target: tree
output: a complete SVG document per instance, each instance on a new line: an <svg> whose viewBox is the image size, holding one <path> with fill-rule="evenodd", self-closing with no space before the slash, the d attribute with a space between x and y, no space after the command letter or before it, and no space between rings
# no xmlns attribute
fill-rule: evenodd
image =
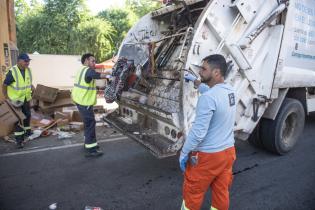
<svg viewBox="0 0 315 210"><path fill-rule="evenodd" d="M30 0L30 4L28 4L26 0L15 0L15 12L16 20L18 23L22 21L25 17L35 15L41 10L42 10L43 5L37 0Z"/></svg>
<svg viewBox="0 0 315 210"><path fill-rule="evenodd" d="M161 7L161 3L160 1L146 0L126 0L126 6L132 11L140 18L150 12Z"/></svg>
<svg viewBox="0 0 315 210"><path fill-rule="evenodd" d="M111 24L114 28L116 32L116 36L113 37L113 42L117 45L119 45L122 41L126 35L126 34L130 28L133 24L132 19L134 19L129 17L133 14L128 13L128 10L117 8L113 8L111 9L105 10L99 13L98 16L98 17L111 23Z"/></svg>
<svg viewBox="0 0 315 210"><path fill-rule="evenodd" d="M44 0L44 4L40 3L43 0L16 0L17 38L18 42L18 46L21 52L31 52L38 51L39 53L54 54L81 54L87 52L92 52L96 55L96 59L99 61L110 58L115 50L115 46L119 45L125 36L130 27L141 17L150 11L157 8L160 4L151 0L127 0L127 4L126 8L118 9L113 8L102 12L96 17L91 16L85 4L85 0Z"/></svg>
<svg viewBox="0 0 315 210"><path fill-rule="evenodd" d="M96 57L99 61L108 58L113 50L113 45L112 36L114 36L114 30L110 23L90 16L86 6L84 4L83 0L45 0L45 2L41 9L33 12L26 12L24 11L17 14L19 18L17 22L17 29L18 46L21 52L32 52L37 51L41 53L54 54L80 54L86 52L84 49L91 50L100 57ZM29 11L33 11L34 6L30 6ZM96 37L92 43L92 37ZM22 5L24 0L20 0ZM90 29L89 33L85 32ZM98 45L99 49L94 45Z"/></svg>
<svg viewBox="0 0 315 210"><path fill-rule="evenodd" d="M108 22L103 20L99 18L94 17L84 21L79 24L78 29L76 35L77 39L75 39L73 48L75 52L81 52L78 54L82 54L86 52L90 52L94 54L98 62L111 57L114 51L114 43L112 38L115 34L115 29Z"/></svg>

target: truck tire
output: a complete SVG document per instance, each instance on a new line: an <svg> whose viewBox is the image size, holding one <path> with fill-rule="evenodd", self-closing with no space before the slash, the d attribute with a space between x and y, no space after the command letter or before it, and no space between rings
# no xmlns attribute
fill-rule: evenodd
<svg viewBox="0 0 315 210"><path fill-rule="evenodd" d="M264 147L264 146L261 139L260 134L260 123L258 123L253 131L250 135L248 139L248 141L249 143L257 148L259 148L263 149Z"/></svg>
<svg viewBox="0 0 315 210"><path fill-rule="evenodd" d="M282 155L290 151L295 145L298 139L304 128L305 118L305 114L303 106L299 100L289 98L285 98L283 102L277 115L275 120L262 119L261 123L260 136L262 140L264 147L269 151Z"/></svg>

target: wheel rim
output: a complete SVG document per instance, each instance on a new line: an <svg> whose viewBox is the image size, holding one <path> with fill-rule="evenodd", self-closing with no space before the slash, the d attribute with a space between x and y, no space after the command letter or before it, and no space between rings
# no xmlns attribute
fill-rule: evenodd
<svg viewBox="0 0 315 210"><path fill-rule="evenodd" d="M285 120L282 126L281 131L281 138L285 146L288 147L293 145L292 138L295 132L296 128L297 121L297 117L298 117L296 113L293 112L289 114L288 115Z"/></svg>

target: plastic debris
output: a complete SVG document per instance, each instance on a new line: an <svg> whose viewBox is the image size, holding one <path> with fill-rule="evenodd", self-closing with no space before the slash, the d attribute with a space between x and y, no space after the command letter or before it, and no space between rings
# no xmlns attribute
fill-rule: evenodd
<svg viewBox="0 0 315 210"><path fill-rule="evenodd" d="M72 132L57 131L58 139L62 139L71 138L76 134Z"/></svg>
<svg viewBox="0 0 315 210"><path fill-rule="evenodd" d="M49 209L52 210L58 209L57 208L57 203L53 203L49 205Z"/></svg>
<svg viewBox="0 0 315 210"><path fill-rule="evenodd" d="M41 136L42 130L38 130L40 129L36 130L33 130L33 134L29 136L27 140L32 140L37 138Z"/></svg>

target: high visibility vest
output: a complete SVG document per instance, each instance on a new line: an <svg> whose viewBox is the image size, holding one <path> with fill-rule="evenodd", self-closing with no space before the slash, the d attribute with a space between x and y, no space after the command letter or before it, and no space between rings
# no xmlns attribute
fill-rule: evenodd
<svg viewBox="0 0 315 210"><path fill-rule="evenodd" d="M17 65L14 65L10 70L12 75L14 79L14 82L10 84L7 88L7 93L10 100L15 101L20 101L24 102L26 99L26 101L30 101L32 97L32 74L30 69L28 68L25 69L25 78L23 78L23 77L20 70Z"/></svg>
<svg viewBox="0 0 315 210"><path fill-rule="evenodd" d="M76 103L84 106L88 106L95 105L96 103L96 96L97 94L95 81L93 78L92 81L90 83L86 83L85 78L86 73L88 69L88 67L84 67L79 71L77 72L75 80L74 87L72 90L72 100Z"/></svg>

